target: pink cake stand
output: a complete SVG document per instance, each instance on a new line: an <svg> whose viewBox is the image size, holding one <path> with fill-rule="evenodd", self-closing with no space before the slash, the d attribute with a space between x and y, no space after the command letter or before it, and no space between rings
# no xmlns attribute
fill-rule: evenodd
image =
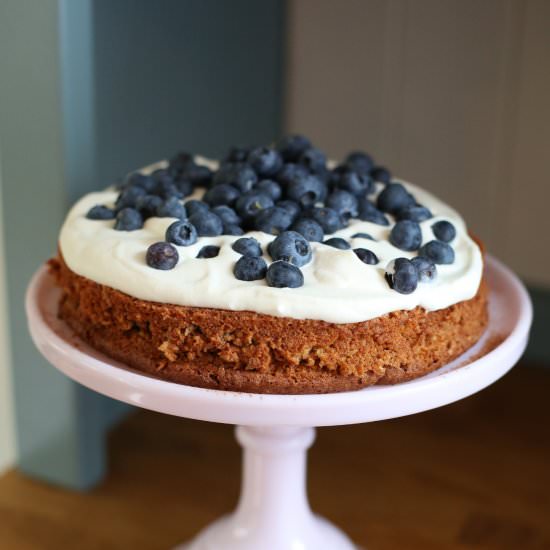
<svg viewBox="0 0 550 550"><path fill-rule="evenodd" d="M332 524L313 513L309 506L305 487L307 450L314 440L314 427L370 422L409 415L435 408L464 398L490 385L507 372L518 360L525 349L532 317L532 308L527 292L514 274L496 259L488 258L487 273L491 288L489 329L480 342L462 357L434 373L404 384L366 388L360 391L321 395L266 395L210 390L175 384L139 373L99 353L74 336L69 328L57 318L58 291L44 267L36 273L28 289L26 305L31 336L41 353L58 369L72 379L98 392L139 407L182 417L237 425L236 436L244 451L244 462L241 497L235 511L213 523L197 535L195 539L179 548L189 550L223 549L240 550L351 550L355 547L347 536Z"/></svg>

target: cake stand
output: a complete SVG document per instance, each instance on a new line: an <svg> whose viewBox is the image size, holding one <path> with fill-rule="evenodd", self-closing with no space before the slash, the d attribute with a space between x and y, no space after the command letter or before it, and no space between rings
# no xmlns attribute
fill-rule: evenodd
<svg viewBox="0 0 550 550"><path fill-rule="evenodd" d="M58 369L72 379L98 392L133 405L176 416L237 425L236 436L244 451L244 464L240 499L235 511L213 523L197 535L195 539L179 548L189 550L351 550L355 547L347 536L329 522L313 514L309 506L306 491L306 452L314 439L314 427L368 422L404 416L435 408L459 400L488 386L508 371L517 361L525 349L532 317L532 307L526 291L516 276L500 262L489 257L487 261L487 274L491 289L489 327L481 342L457 360L433 373L413 381L392 386L376 386L358 391L321 395L266 395L203 389L176 384L139 373L101 354L74 336L69 328L57 318L59 292L44 266L36 273L28 289L26 305L31 336L41 353Z"/></svg>

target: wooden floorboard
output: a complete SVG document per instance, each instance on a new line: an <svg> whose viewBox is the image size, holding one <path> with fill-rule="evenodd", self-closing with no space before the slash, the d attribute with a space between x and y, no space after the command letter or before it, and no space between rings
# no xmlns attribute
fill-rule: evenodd
<svg viewBox="0 0 550 550"><path fill-rule="evenodd" d="M550 549L550 370L520 366L490 388L462 402L411 417L355 426L319 429L309 457L309 492L312 508L342 527L356 542L372 550L491 549ZM240 475L240 454L231 427L185 420L139 410L113 431L110 437L110 473L103 484L89 493L79 494L34 481L12 470L0 478L0 549L18 550L35 549L166 549L191 537L200 528L233 508L237 499Z"/></svg>

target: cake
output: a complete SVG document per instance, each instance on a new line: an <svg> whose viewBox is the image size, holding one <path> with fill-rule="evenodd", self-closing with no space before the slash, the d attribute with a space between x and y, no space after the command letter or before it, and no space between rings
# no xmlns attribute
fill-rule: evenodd
<svg viewBox="0 0 550 550"><path fill-rule="evenodd" d="M305 394L355 390L376 384L397 384L427 374L459 356L479 340L488 323L487 288L483 278L483 256L480 243L471 236L460 214L420 187L394 177L364 152L352 152L339 164L331 162L303 136L289 136L271 147L233 148L219 163L185 153L132 173L116 185L82 197L70 211L60 232L57 257L50 260L50 270L62 291L58 314L80 338L105 354L137 370L173 382L214 389L263 393Z"/></svg>

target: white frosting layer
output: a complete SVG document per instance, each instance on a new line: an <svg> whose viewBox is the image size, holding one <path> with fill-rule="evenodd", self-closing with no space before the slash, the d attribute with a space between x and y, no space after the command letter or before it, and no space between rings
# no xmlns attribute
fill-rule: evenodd
<svg viewBox="0 0 550 550"><path fill-rule="evenodd" d="M455 253L455 262L451 265L437 265L438 275L435 283L419 284L415 292L406 296L390 289L384 277L384 268L394 258L416 256L392 246L387 239L391 228L356 220L333 235L347 239L353 248L363 247L372 250L381 261L375 266L363 264L352 250L341 250L318 243L312 243L313 260L302 268L305 282L301 288L280 289L267 286L265 280L249 282L237 280L232 273L235 263L241 256L230 247L238 236L201 237L196 244L188 247L177 246L180 258L176 267L168 272L148 267L145 261L146 250L153 243L164 240L166 228L173 222L174 218L149 218L141 230L128 232L113 230L114 221L89 220L85 216L89 209L96 204L114 205L118 193L112 189L86 195L73 206L61 230L60 249L69 268L77 274L140 299L172 304L233 310L247 310L270 315L342 323L365 321L393 311L412 309L419 305L432 312L473 297L477 292L482 274L482 257L479 248L468 236L465 223L458 213L429 193L409 183L401 181L414 195L419 203L429 208L435 217L421 223L424 243L434 239L431 227L437 220L444 219L454 223L457 233L452 243ZM197 252L208 243L221 246L219 256L209 259L196 259ZM264 249L276 237L260 232L246 234L257 239ZM378 240L351 239L351 235L360 232L368 233ZM159 163L146 170L164 167ZM269 264L269 255L264 251L264 257Z"/></svg>

